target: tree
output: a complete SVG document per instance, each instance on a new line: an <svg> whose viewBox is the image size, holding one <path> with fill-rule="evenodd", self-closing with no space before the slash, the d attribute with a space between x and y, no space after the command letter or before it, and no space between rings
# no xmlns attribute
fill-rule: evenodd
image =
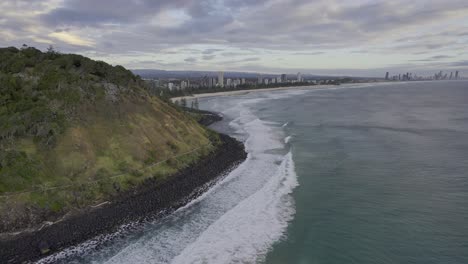
<svg viewBox="0 0 468 264"><path fill-rule="evenodd" d="M56 52L53 46L52 45L49 45L48 49L47 47L47 53L52 54L54 54Z"/></svg>
<svg viewBox="0 0 468 264"><path fill-rule="evenodd" d="M59 53L59 52L55 50L55 48L51 45L50 44L48 48L47 49L47 53L46 51L47 57L47 58L52 60L58 57Z"/></svg>

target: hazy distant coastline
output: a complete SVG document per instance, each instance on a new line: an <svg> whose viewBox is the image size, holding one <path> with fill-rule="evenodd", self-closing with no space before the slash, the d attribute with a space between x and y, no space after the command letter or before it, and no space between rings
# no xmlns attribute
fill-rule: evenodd
<svg viewBox="0 0 468 264"><path fill-rule="evenodd" d="M182 99L190 99L211 97L224 96L230 96L241 95L250 93L255 92L272 91L285 90L294 90L301 89L305 90L328 89L335 89L338 87L343 87L343 88L357 85L361 86L367 84L376 86L378 85L401 84L409 83L407 82L382 81L378 82L366 83L352 83L337 85L319 85L303 86L281 87L270 88L250 89L239 90L220 92L194 94L191 95L174 97L170 99L173 103ZM460 81L465 81L462 79L460 80L444 80L447 81L453 82ZM420 82L434 82L430 80L425 80L423 81L417 81Z"/></svg>

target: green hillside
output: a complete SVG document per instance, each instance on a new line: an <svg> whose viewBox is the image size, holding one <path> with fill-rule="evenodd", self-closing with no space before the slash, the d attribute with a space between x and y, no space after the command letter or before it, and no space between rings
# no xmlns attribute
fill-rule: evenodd
<svg viewBox="0 0 468 264"><path fill-rule="evenodd" d="M121 66L112 66L100 61L94 61L79 55L61 54L51 50L45 53L29 46L21 49L11 48L0 49L0 220L0 231L39 223L45 220L52 220L72 210L99 203L123 190L129 189L148 177L164 178L214 149L210 140L211 133L199 125L190 117L167 103L149 95L140 79Z"/></svg>

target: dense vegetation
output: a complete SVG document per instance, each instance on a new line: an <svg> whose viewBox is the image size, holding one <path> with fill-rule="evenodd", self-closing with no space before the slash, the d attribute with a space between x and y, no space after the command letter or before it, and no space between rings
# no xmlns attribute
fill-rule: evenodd
<svg viewBox="0 0 468 264"><path fill-rule="evenodd" d="M137 84L137 78L129 71L120 66L113 67L103 62L96 62L79 55L60 55L51 48L46 54L32 47L27 47L20 50L11 47L0 49L0 140L6 140L23 136L31 136L45 145L52 145L59 134L63 133L65 126L65 120L72 117L74 107L84 100L93 100L104 94L104 89L95 85L99 81L105 80L116 85L129 86Z"/></svg>
<svg viewBox="0 0 468 264"><path fill-rule="evenodd" d="M81 208L104 200L124 189L131 188L148 177L158 177L162 179L204 155L213 148L210 142L211 133L197 124L192 118L167 103L149 95L142 80L121 66L112 66L107 63L72 54L60 54L51 48L46 53L31 47L24 46L20 49L12 47L0 49L0 215L0 232L13 223L24 226L50 218L52 212L59 216L74 208ZM167 159L175 156L179 158Z"/></svg>

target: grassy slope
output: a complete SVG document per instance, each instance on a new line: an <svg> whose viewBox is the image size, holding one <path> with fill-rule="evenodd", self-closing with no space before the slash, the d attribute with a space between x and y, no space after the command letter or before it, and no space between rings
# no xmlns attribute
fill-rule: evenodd
<svg viewBox="0 0 468 264"><path fill-rule="evenodd" d="M80 56L80 67L73 66L76 55L55 55L49 58L43 53L35 53L36 64L13 70L8 67L25 57L20 51L8 55L12 62L3 65L0 76L19 79L22 83L15 88L26 92L21 96L5 96L13 88L3 83L1 106L8 106L0 111L0 120L4 124L0 128L0 195L22 192L26 193L0 198L1 222L3 226L16 222L19 227L60 216L73 209L85 207L105 200L122 190L130 188L148 177L164 178L214 149L209 140L210 133L185 114L157 98L150 97L136 77L119 72L121 68L104 65L104 76L92 72L95 62ZM26 97L39 94L40 99L22 108L18 106ZM59 81L45 82L51 71L57 76ZM39 117L34 119L34 109L38 109ZM175 155L179 158L162 162ZM61 66L67 60L71 65ZM54 189L53 186L67 186ZM198 151L186 154L194 149ZM41 82L45 88L40 89Z"/></svg>

